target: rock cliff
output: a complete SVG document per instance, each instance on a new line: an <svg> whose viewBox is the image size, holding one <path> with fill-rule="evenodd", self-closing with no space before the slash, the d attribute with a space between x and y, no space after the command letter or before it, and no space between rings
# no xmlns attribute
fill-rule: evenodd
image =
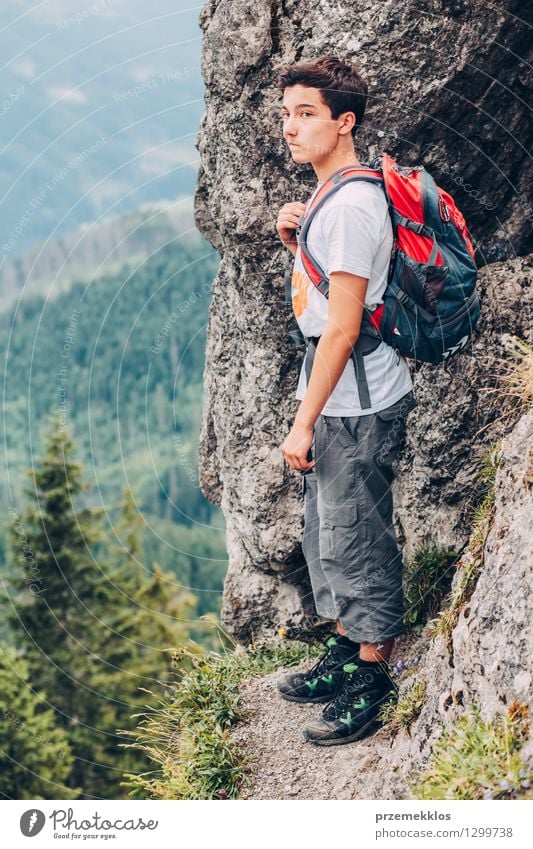
<svg viewBox="0 0 533 849"><path fill-rule="evenodd" d="M464 546L468 536L467 511L479 455L513 425L513 407L502 410L500 396L492 394L505 354L500 341L506 332L526 338L530 328L530 268L526 257L532 212L526 201L527 169L527 27L521 19L522 3L514 1L492 6L455 0L398 3L369 0L353 3L300 0L260 0L252 6L240 0L208 0L201 13L206 107L198 139L201 163L195 207L197 226L219 251L221 259L210 310L205 375L205 403L200 450L201 485L207 497L220 505L226 517L229 567L224 596L223 624L243 642L261 634L271 636L280 622L298 624L313 611L300 546L302 525L301 476L286 467L279 449L298 406L293 397L302 353L286 338L287 316L283 301L283 254L274 231L278 208L287 200L305 200L316 184L313 173L290 163L277 116L280 98L274 82L280 66L328 52L356 59L372 90L367 115L357 138L358 153L366 161L385 148L402 163L422 163L454 196L468 222L482 269L483 316L470 353L450 362L448 369L423 368L416 374L417 409L410 415L408 440L396 484L396 527L408 555L428 538L442 545Z"/></svg>

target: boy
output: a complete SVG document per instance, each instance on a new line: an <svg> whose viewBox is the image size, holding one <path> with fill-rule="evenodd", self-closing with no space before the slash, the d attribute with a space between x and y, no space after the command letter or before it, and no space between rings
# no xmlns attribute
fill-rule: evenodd
<svg viewBox="0 0 533 849"><path fill-rule="evenodd" d="M277 684L281 697L296 702L328 702L323 714L303 730L305 739L317 745L337 745L359 739L378 727L377 715L383 703L395 697L397 689L390 677L388 663L395 637L403 631L402 561L392 526L392 496L393 464L401 447L407 414L415 405L410 374L405 360L383 342L363 359L370 405L362 404L351 353L359 337L364 305L372 310L382 302L394 238L383 187L367 182L351 182L338 189L317 212L308 233L307 246L329 278L329 300L317 290L306 275L294 234L307 205L297 201L284 204L279 213L276 228L281 241L295 257L292 279L292 307L301 332L310 341L295 396L301 401L292 429L281 447L287 464L304 474L305 525L302 546L310 577L316 609L322 617L336 621L336 635L326 640L325 653L309 672L285 675ZM283 133L295 163L311 163L320 185L337 169L350 164L362 167L355 150L354 135L363 120L367 96L367 84L351 64L328 55L281 70L278 86L283 94Z"/></svg>

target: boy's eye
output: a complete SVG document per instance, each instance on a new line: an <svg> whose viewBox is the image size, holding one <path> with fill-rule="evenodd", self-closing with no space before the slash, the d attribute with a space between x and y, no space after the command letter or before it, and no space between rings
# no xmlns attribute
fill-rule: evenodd
<svg viewBox="0 0 533 849"><path fill-rule="evenodd" d="M307 111L302 111L299 115L303 116L307 115L312 117L313 113L311 113ZM289 114L287 113L281 113L281 115L280 116L282 120L289 118Z"/></svg>

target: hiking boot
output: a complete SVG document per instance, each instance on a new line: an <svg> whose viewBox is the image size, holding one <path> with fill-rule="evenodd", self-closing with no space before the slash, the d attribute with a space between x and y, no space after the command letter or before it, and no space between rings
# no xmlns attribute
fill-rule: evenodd
<svg viewBox="0 0 533 849"><path fill-rule="evenodd" d="M319 719L313 721L304 728L304 736L306 740L317 745L328 746L346 743L361 739L379 728L383 723L376 718L381 708L385 703L396 700L398 690L397 685L391 680L389 666L384 662L372 666L360 665L355 661L343 665L344 683L336 698L327 705Z"/></svg>
<svg viewBox="0 0 533 849"><path fill-rule="evenodd" d="M342 686L346 677L343 667L351 660L358 658L360 644L351 642L347 638L339 635L329 637L325 642L326 651L309 671L285 674L277 683L278 691L283 698L290 701L311 703L328 702L335 698Z"/></svg>

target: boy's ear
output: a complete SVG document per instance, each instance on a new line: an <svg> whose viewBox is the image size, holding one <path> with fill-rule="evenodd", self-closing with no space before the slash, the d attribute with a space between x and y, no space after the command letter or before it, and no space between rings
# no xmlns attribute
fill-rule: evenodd
<svg viewBox="0 0 533 849"><path fill-rule="evenodd" d="M342 126L338 129L342 134L346 134L351 131L353 127L356 123L356 119L354 113L350 112L351 113L345 113L338 117L343 117L344 121ZM349 116L353 119L353 123L351 120Z"/></svg>

